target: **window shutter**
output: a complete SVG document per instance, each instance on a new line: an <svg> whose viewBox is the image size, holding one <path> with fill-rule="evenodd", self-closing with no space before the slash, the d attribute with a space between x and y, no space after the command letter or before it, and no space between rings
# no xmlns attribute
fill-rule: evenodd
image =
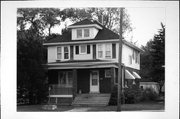
<svg viewBox="0 0 180 119"><path fill-rule="evenodd" d="M96 45L93 45L93 59L96 59Z"/></svg>
<svg viewBox="0 0 180 119"><path fill-rule="evenodd" d="M76 51L76 54L79 54L79 46L76 46L76 50L75 48Z"/></svg>
<svg viewBox="0 0 180 119"><path fill-rule="evenodd" d="M90 54L90 45L87 45L87 54Z"/></svg>
<svg viewBox="0 0 180 119"><path fill-rule="evenodd" d="M116 58L116 44L112 44L112 58Z"/></svg>
<svg viewBox="0 0 180 119"><path fill-rule="evenodd" d="M73 46L70 46L70 60L73 60Z"/></svg>

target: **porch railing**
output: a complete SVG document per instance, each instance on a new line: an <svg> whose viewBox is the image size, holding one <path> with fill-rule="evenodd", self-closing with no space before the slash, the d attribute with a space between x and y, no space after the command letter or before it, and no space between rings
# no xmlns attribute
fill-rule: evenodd
<svg viewBox="0 0 180 119"><path fill-rule="evenodd" d="M68 85L63 85L53 84L55 85L50 85L51 88L49 92L50 95L72 95L73 94L72 90L72 86Z"/></svg>

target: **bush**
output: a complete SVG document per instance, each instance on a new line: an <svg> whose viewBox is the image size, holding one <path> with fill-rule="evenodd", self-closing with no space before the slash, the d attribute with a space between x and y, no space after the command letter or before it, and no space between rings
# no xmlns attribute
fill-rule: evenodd
<svg viewBox="0 0 180 119"><path fill-rule="evenodd" d="M125 103L128 104L136 103L141 101L142 97L142 91L138 88L127 88L127 90L126 88L124 92L125 98Z"/></svg>
<svg viewBox="0 0 180 119"><path fill-rule="evenodd" d="M142 100L145 101L154 101L158 98L158 94L151 89L152 88L148 88L144 90L143 91L143 95Z"/></svg>
<svg viewBox="0 0 180 119"><path fill-rule="evenodd" d="M122 94L121 95L121 103L124 104L124 103L129 104L136 103L140 101L141 101L142 97L142 91L138 88L133 87L131 88L124 89L124 93ZM111 97L109 103L109 105L117 105L117 87L116 85L113 89L112 94L111 92Z"/></svg>

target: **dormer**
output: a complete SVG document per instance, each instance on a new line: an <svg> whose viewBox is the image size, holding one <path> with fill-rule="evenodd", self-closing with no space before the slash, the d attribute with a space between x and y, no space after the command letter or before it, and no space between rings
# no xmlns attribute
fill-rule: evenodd
<svg viewBox="0 0 180 119"><path fill-rule="evenodd" d="M81 40L94 39L99 31L99 30L103 29L102 28L98 22L96 21L92 21L88 19L85 19L81 21L76 23L69 26L68 28L71 29L71 34L72 32L71 39L74 40Z"/></svg>

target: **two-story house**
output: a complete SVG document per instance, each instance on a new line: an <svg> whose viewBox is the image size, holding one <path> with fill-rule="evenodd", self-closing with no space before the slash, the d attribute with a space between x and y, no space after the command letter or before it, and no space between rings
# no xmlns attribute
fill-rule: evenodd
<svg viewBox="0 0 180 119"><path fill-rule="evenodd" d="M71 25L68 28L68 32L56 37L49 40L44 43L44 46L47 46L48 54L48 61L47 65L48 71L48 77L49 83L51 87L50 93L51 101L55 101L56 103L63 104L67 103L71 104L77 103L80 98L84 93L84 98L91 100L96 100L96 98L92 99L87 95L93 95L93 94L97 97L101 95L101 97L107 97L105 102L107 103L113 88L117 84L118 66L119 37L119 35L108 29L98 22L94 20L85 19L81 21ZM141 78L138 74L140 69L140 53L141 49L128 42L123 39L122 48L122 72L124 79L122 83L124 88L130 86L130 83L136 83L135 80ZM102 98L99 97L102 103Z"/></svg>

